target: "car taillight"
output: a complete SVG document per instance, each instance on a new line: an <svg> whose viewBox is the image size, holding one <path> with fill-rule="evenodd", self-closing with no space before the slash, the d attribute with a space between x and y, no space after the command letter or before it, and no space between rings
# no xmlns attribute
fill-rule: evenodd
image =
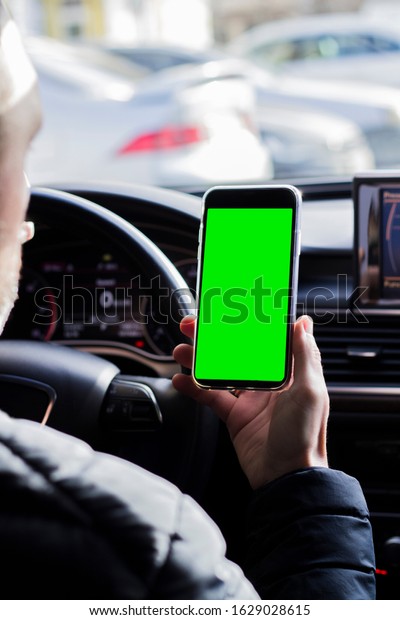
<svg viewBox="0 0 400 620"><path fill-rule="evenodd" d="M196 126L168 126L156 132L151 132L142 134L136 137L120 148L117 153L120 155L130 154L140 152L166 150L197 143L205 139L205 130Z"/></svg>

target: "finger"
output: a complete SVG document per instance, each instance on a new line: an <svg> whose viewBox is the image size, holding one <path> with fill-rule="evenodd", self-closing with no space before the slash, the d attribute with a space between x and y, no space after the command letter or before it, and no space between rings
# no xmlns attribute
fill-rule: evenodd
<svg viewBox="0 0 400 620"><path fill-rule="evenodd" d="M179 373L174 375L172 379L173 386L181 393L194 399L198 402L205 404L208 404L210 396L208 391L203 390L197 386L194 382L192 377L184 374Z"/></svg>
<svg viewBox="0 0 400 620"><path fill-rule="evenodd" d="M293 386L303 386L310 389L313 385L317 390L326 390L321 361L321 356L313 335L313 324L310 317L302 316L296 323L294 327L293 342L294 368L294 377Z"/></svg>
<svg viewBox="0 0 400 620"><path fill-rule="evenodd" d="M173 352L173 355L176 362L182 366L188 368L192 368L193 360L193 347L188 344L181 344L176 346Z"/></svg>
<svg viewBox="0 0 400 620"><path fill-rule="evenodd" d="M297 320L294 327L293 350L294 355L301 363L297 363L297 371L300 372L305 371L311 368L316 371L322 374L321 356L313 334L313 322L311 317L304 315Z"/></svg>
<svg viewBox="0 0 400 620"><path fill-rule="evenodd" d="M180 328L182 333L189 338L193 339L195 337L194 336L196 317L192 315L190 315L183 318L180 324Z"/></svg>
<svg viewBox="0 0 400 620"><path fill-rule="evenodd" d="M213 408L214 411L224 422L229 415L231 409L237 399L231 393L215 390L206 390L198 387L191 376L178 373L172 377L173 386L181 393L192 398L198 402Z"/></svg>

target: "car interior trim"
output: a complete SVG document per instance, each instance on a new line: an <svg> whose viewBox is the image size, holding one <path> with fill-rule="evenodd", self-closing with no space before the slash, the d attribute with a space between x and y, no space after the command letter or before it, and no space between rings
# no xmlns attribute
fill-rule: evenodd
<svg viewBox="0 0 400 620"><path fill-rule="evenodd" d="M70 341L62 340L57 343L74 348L81 351L91 353L96 355L117 358L125 358L143 364L155 372L159 377L168 378L172 377L175 373L179 371L179 366L174 362L172 357L149 354L146 352L137 353L132 347L123 343L115 344L108 344L103 341Z"/></svg>

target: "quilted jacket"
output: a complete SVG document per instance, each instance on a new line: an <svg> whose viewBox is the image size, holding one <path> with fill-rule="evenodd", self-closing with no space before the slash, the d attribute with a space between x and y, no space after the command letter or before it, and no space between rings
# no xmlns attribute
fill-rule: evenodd
<svg viewBox="0 0 400 620"><path fill-rule="evenodd" d="M374 598L373 547L367 509L358 482L340 472L326 469L301 470L277 480L255 493L249 513L248 555L247 578L239 567L225 558L225 542L217 527L193 500L162 479L118 458L95 452L83 442L28 421L12 419L0 412L0 555L2 563L1 599L251 599L260 597L277 599Z"/></svg>

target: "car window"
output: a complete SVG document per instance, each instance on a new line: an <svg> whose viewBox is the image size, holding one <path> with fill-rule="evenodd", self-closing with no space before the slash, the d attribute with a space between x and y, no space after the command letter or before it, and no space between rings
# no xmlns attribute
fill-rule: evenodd
<svg viewBox="0 0 400 620"><path fill-rule="evenodd" d="M190 58L183 55L175 54L166 50L137 49L123 48L111 48L111 51L129 60L131 60L151 71L157 71L185 63L190 62Z"/></svg>
<svg viewBox="0 0 400 620"><path fill-rule="evenodd" d="M270 64L272 68L276 64L278 64L293 60L299 56L297 50L297 41L283 41L259 46L250 50L248 57L256 61L263 61Z"/></svg>
<svg viewBox="0 0 400 620"><path fill-rule="evenodd" d="M324 58L385 52L400 51L400 44L377 36L366 34L327 34L304 38L299 37L291 40L284 40L257 47L251 50L249 56L256 60L262 60L272 65L298 60Z"/></svg>
<svg viewBox="0 0 400 620"><path fill-rule="evenodd" d="M359 34L339 35L334 39L337 43L337 55L358 55L383 52L397 51L400 49L400 45L394 41L391 41L375 35L358 33Z"/></svg>
<svg viewBox="0 0 400 620"><path fill-rule="evenodd" d="M26 45L38 72L45 117L44 125L29 157L27 167L33 183L76 182L101 178L112 182L139 183L200 192L215 184L264 183L277 179L301 179L327 176L349 178L360 169L400 166L400 119L398 91L400 78L397 68L400 56L400 28L396 31L394 19L370 18L361 11L319 13L299 8L296 16L283 8L280 20L269 5L256 12L243 0L240 17L228 3L188 2L160 0L158 10L146 3L91 3L82 0L49 10L49 3L34 3L28 14L16 13L25 34ZM65 132L64 117L70 118L75 134ZM179 21L170 11L172 4L179 6Z"/></svg>

